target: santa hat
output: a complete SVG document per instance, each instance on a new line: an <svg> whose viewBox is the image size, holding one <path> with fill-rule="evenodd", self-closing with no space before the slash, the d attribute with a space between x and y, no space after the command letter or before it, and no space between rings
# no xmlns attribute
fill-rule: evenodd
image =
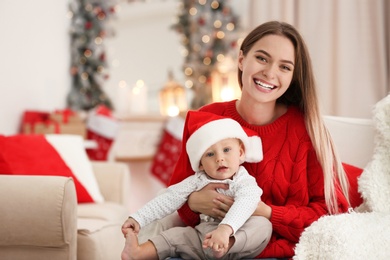
<svg viewBox="0 0 390 260"><path fill-rule="evenodd" d="M237 121L211 113L199 111L189 111L187 114L187 128L189 136L186 142L186 149L190 162L192 168L195 172L199 170L200 160L205 151L211 146L224 139L231 138L238 138L243 142L245 149L245 162L258 162L262 160L263 156L261 139L255 132L249 129L242 127Z"/></svg>

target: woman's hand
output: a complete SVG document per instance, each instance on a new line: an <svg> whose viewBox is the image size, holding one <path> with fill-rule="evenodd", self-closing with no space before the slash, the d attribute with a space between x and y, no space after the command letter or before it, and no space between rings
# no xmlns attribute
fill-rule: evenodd
<svg viewBox="0 0 390 260"><path fill-rule="evenodd" d="M191 194L188 199L188 205L192 211L200 213L205 214L214 218L223 218L227 211L233 203L233 199L230 197L224 195L217 192L216 189L220 188L221 189L228 189L228 184L216 183L210 183L200 190Z"/></svg>
<svg viewBox="0 0 390 260"><path fill-rule="evenodd" d="M225 216L228 211L233 204L234 203L234 199L231 197L217 193L221 196L217 196L214 200L213 198L213 203L215 206L213 209L214 214L213 217L222 220Z"/></svg>

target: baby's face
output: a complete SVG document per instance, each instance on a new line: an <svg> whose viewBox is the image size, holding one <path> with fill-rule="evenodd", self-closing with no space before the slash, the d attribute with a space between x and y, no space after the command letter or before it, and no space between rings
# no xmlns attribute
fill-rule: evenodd
<svg viewBox="0 0 390 260"><path fill-rule="evenodd" d="M229 138L218 142L207 149L203 155L202 154L200 169L205 171L209 177L219 180L228 179L232 178L237 171L239 167L245 156L243 147L239 139L235 138Z"/></svg>

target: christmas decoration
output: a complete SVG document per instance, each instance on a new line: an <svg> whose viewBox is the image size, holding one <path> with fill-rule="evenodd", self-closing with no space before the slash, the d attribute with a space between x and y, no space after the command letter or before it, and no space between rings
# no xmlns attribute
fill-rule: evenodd
<svg viewBox="0 0 390 260"><path fill-rule="evenodd" d="M151 173L165 185L168 187L171 176L173 173L175 165L179 157L181 152L182 140L182 134L184 126L185 119L180 116L170 117L167 122L163 130L163 133L155 155L152 162L151 169Z"/></svg>
<svg viewBox="0 0 390 260"><path fill-rule="evenodd" d="M87 149L87 152L89 159L97 161L104 161L108 159L108 154L114 140L117 134L119 127L119 122L113 117L112 112L109 108L103 105L99 105L93 109L89 112L89 116L87 120L87 139L95 141L97 145L95 148Z"/></svg>
<svg viewBox="0 0 390 260"><path fill-rule="evenodd" d="M71 37L71 66L70 71L72 78L72 88L67 98L68 107L75 110L89 110L100 104L112 108L112 104L107 95L103 92L102 87L103 82L108 78L104 40L108 36L112 36L113 32L108 25L109 18L115 14L115 2L111 0L71 0L69 7L70 9L69 14L72 19L70 31Z"/></svg>
<svg viewBox="0 0 390 260"><path fill-rule="evenodd" d="M208 0L182 0L177 22L171 27L182 35L182 43L184 47L183 55L185 59L183 66L184 73L187 78L185 86L192 89L195 94L192 103L190 107L195 109L211 101L211 91L210 87L211 79L210 79L212 71L216 69L219 63L224 61L226 57L232 56L236 55L238 24L238 19L233 13L228 1Z"/></svg>
<svg viewBox="0 0 390 260"><path fill-rule="evenodd" d="M168 80L164 86L160 91L159 95L160 101L160 111L163 116L169 116L173 117L179 115L179 113L185 112L187 109L187 104L185 88L174 80L173 72L169 70L168 76Z"/></svg>

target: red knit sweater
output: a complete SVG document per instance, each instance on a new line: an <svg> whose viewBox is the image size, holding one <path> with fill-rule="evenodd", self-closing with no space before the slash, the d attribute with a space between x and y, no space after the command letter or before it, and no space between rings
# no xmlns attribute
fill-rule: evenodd
<svg viewBox="0 0 390 260"><path fill-rule="evenodd" d="M205 106L201 110L232 118L244 126L256 131L262 140L264 157L260 163L245 163L244 165L250 174L256 178L258 184L263 190L262 200L272 208L271 222L273 227L273 236L265 249L258 257L262 258L269 257L292 257L294 253L294 247L304 229L321 216L328 213L324 198L324 183L323 174L305 127L303 116L296 107L290 107L286 113L272 123L264 126L257 126L251 125L244 121L235 109L235 101L216 103ZM171 179L171 184L175 184L193 173L185 149L185 143L183 141L181 154ZM179 215L187 225L194 226L199 223L199 215L194 213L186 203L179 211ZM348 205L344 197L340 196L339 205L342 211L347 211ZM182 140L187 140L188 134L185 126Z"/></svg>

